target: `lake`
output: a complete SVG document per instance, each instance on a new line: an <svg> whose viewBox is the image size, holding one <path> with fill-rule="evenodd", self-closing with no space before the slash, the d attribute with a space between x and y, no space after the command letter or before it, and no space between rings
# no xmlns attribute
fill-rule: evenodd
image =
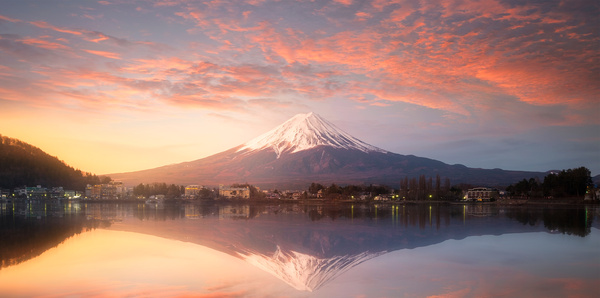
<svg viewBox="0 0 600 298"><path fill-rule="evenodd" d="M159 297L440 297L597 297L600 292L600 209L595 206L504 206L481 204L263 204L257 205L180 203L174 204L81 202L32 202L0 203L0 297L62 297L66 296Z"/></svg>

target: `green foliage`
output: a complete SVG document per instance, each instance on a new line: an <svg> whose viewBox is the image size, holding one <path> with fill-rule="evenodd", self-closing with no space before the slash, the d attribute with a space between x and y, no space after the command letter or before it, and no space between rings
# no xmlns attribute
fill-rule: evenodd
<svg viewBox="0 0 600 298"><path fill-rule="evenodd" d="M16 139L5 137L0 135L0 188L4 188L13 189L17 187L39 185L47 187L62 186L68 189L84 191L86 184L99 184L100 178L89 173L84 173L69 166L57 158L49 155L38 148ZM107 177L102 179L111 179Z"/></svg>

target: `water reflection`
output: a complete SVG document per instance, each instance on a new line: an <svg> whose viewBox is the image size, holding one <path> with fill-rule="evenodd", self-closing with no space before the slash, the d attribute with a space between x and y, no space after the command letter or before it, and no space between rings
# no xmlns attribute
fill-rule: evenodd
<svg viewBox="0 0 600 298"><path fill-rule="evenodd" d="M0 204L0 240L0 268L17 264L37 256L49 249L56 246L69 237L91 229L110 226L110 221L100 218L90 219L82 212L78 204L54 204L46 203L40 204L28 203L22 204L10 204L4 203Z"/></svg>
<svg viewBox="0 0 600 298"><path fill-rule="evenodd" d="M501 207L492 205L277 205L127 204L81 203L59 204L38 203L16 204L0 204L1 237L11 241L2 241L0 251L3 267L10 266L36 256L42 252L83 231L98 228L152 235L201 245L233 256L276 277L295 289L303 291L317 291L351 269L373 259L399 250L426 247L453 239L458 240L473 236L539 232L556 233L586 237L598 226L598 209L594 207L562 208L548 206L530 207Z"/></svg>

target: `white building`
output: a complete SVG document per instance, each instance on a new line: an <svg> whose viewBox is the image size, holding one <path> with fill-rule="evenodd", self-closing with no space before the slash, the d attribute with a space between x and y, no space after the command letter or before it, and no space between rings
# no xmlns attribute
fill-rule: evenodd
<svg viewBox="0 0 600 298"><path fill-rule="evenodd" d="M490 188L482 187L476 187L478 188L469 189L466 194L464 198L464 200L469 201L489 201L494 200L498 198L499 194L498 190Z"/></svg>

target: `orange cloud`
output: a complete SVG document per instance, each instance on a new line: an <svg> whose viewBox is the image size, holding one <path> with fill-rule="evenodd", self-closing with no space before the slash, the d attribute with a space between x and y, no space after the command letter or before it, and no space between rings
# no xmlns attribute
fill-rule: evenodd
<svg viewBox="0 0 600 298"><path fill-rule="evenodd" d="M196 26L204 27L208 27L210 24L206 16L202 11L198 10L192 10L194 11L184 12L178 12L174 14L185 19L192 20L196 23Z"/></svg>
<svg viewBox="0 0 600 298"><path fill-rule="evenodd" d="M353 1L351 0L335 0L333 1L347 6L352 5Z"/></svg>
<svg viewBox="0 0 600 298"><path fill-rule="evenodd" d="M68 47L62 44L57 43L48 41L47 40L31 38L26 38L28 39L22 39L18 41L25 43L23 44L26 44L36 46L42 48L54 50L57 49L68 49Z"/></svg>
<svg viewBox="0 0 600 298"><path fill-rule="evenodd" d="M81 32L63 28L60 28L47 23L48 22L40 21L36 21L32 22L28 22L31 24L40 28L49 29L59 32L71 34L75 35L79 35L83 34Z"/></svg>
<svg viewBox="0 0 600 298"><path fill-rule="evenodd" d="M358 21L364 21L373 17L372 16L370 13L364 12L356 12L355 15Z"/></svg>
<svg viewBox="0 0 600 298"><path fill-rule="evenodd" d="M0 20L3 20L15 23L18 22L22 22L21 20L12 18L6 16L0 15Z"/></svg>
<svg viewBox="0 0 600 298"><path fill-rule="evenodd" d="M582 29L582 23L565 9L545 10L542 4L510 4L497 0L467 1L398 1L372 1L358 10L345 6L347 16L337 18L311 3L303 3L325 23L318 30L310 31L300 26L285 25L275 18L253 23L253 19L261 16L261 1L251 2L251 6L236 7L217 1L197 6L189 5L184 1L161 1L154 6L178 6L175 15L192 22L209 42L193 42L190 53L177 56L165 54L163 50L156 50L151 58L124 60L119 48L147 44L86 30L76 31L56 27L44 22L30 22L34 26L81 36L82 40L104 44L102 50L88 48L82 50L92 55L121 61L110 64L112 69L70 78L70 83L56 82L63 88L90 88L100 85L108 98L119 88L138 91L147 97L164 99L176 104L194 104L219 107L203 97L210 93L220 100L224 98L259 98L290 94L319 99L335 96L373 105L385 105L395 102L404 102L463 115L494 105L483 102L493 97L507 97L531 105L590 105L600 92L596 70L588 66L597 64L594 35ZM21 43L56 52L67 48L64 40L45 38L21 38ZM15 52L19 45L5 45ZM339 1L350 7L353 1ZM27 57L33 57L36 52L32 51ZM356 20L368 22L357 25ZM368 98L365 103L358 98Z"/></svg>
<svg viewBox="0 0 600 298"><path fill-rule="evenodd" d="M121 59L120 54L111 52L104 51L90 50L83 49L83 51L87 52L88 53L100 56L107 58L116 59Z"/></svg>

